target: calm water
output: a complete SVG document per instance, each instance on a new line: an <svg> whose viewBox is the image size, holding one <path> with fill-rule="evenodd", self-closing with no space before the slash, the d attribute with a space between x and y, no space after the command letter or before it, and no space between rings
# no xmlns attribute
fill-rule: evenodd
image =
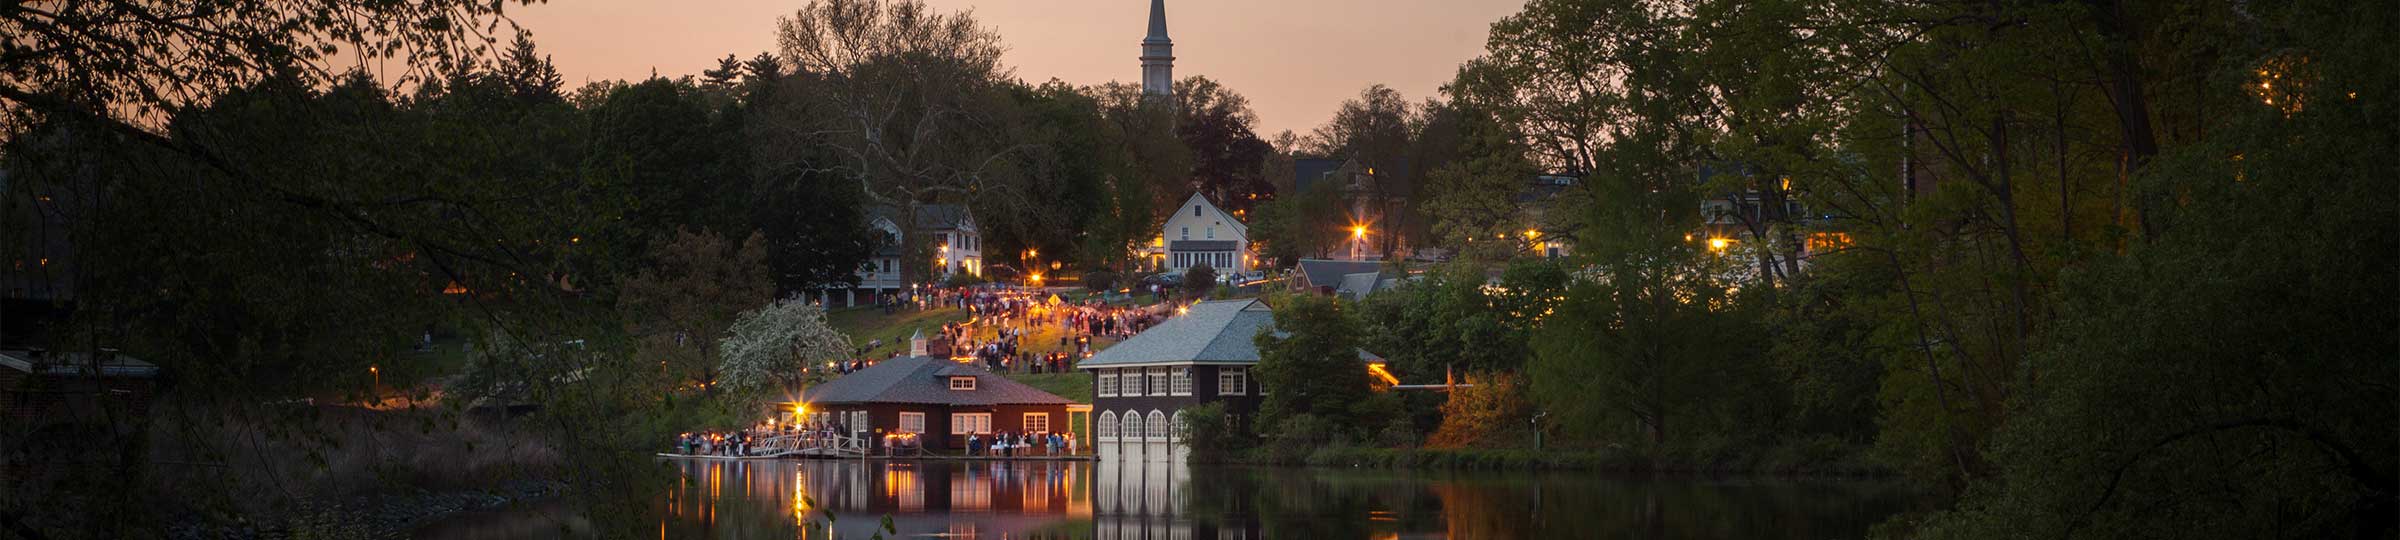
<svg viewBox="0 0 2400 540"><path fill-rule="evenodd" d="M887 514L903 538L1066 539L1229 539L1798 538L1854 538L1910 503L1909 493L1884 483L1690 479L1636 480L1575 473L1432 472L1191 466L1156 463L753 461L670 461L685 477L661 499L660 536L668 538L827 538L822 530L803 531L803 523L822 523L831 515L838 538L867 538ZM504 512L463 517L421 534L446 538L505 538L557 534L557 520Z"/></svg>

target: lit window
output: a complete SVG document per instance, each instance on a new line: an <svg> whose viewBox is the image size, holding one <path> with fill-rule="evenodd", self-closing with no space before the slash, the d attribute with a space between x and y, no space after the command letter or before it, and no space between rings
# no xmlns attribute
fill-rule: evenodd
<svg viewBox="0 0 2400 540"><path fill-rule="evenodd" d="M1026 433L1037 433L1048 432L1050 428L1048 422L1049 418L1047 413L1023 413L1022 431Z"/></svg>
<svg viewBox="0 0 2400 540"><path fill-rule="evenodd" d="M977 389L976 378L971 376L955 376L948 379L949 388L952 390L964 390L969 391Z"/></svg>
<svg viewBox="0 0 2400 540"><path fill-rule="evenodd" d="M991 433L991 413L952 413L951 418L951 434L961 435L972 434L982 434Z"/></svg>
<svg viewBox="0 0 2400 540"><path fill-rule="evenodd" d="M1219 395L1243 395L1247 393L1246 384L1246 368L1238 367L1222 367L1219 373Z"/></svg>
<svg viewBox="0 0 2400 540"><path fill-rule="evenodd" d="M898 431L905 433L924 433L925 417L924 413L914 412L903 412L899 414L899 422Z"/></svg>

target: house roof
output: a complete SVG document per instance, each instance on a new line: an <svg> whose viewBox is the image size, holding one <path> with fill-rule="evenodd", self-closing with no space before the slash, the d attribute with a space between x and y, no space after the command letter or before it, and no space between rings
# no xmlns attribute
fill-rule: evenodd
<svg viewBox="0 0 2400 540"><path fill-rule="evenodd" d="M1295 159L1294 164L1294 191L1305 191L1316 182L1324 178L1329 174L1341 168L1344 162L1340 160L1330 159Z"/></svg>
<svg viewBox="0 0 2400 540"><path fill-rule="evenodd" d="M65 376L91 376L96 367L97 375L117 377L152 377L158 374L159 366L122 354L109 354L95 366L87 353L46 353L38 355L30 350L0 351L0 366L29 374Z"/></svg>
<svg viewBox="0 0 2400 540"><path fill-rule="evenodd" d="M1104 350L1078 364L1079 369L1125 366L1189 363L1234 364L1255 364L1261 357L1254 339L1262 330L1273 331L1273 319L1270 306L1256 299L1199 302L1188 306L1186 312ZM1365 361L1381 361L1378 357L1361 349L1358 356Z"/></svg>
<svg viewBox="0 0 2400 540"><path fill-rule="evenodd" d="M1169 251L1232 251L1236 249L1236 242L1231 240L1178 240L1169 242Z"/></svg>
<svg viewBox="0 0 2400 540"><path fill-rule="evenodd" d="M921 356L889 359L831 381L810 387L803 392L803 401L810 403L903 403L957 406L1008 405L1047 405L1072 404L1070 400L1023 384L972 365ZM950 390L947 379L955 376L971 376L977 378L975 390Z"/></svg>
<svg viewBox="0 0 2400 540"><path fill-rule="evenodd" d="M967 228L973 228L971 213L964 205L925 204L916 206L916 229L934 231ZM869 210L870 219L883 219L896 224L901 220L899 208L891 206L877 206Z"/></svg>
<svg viewBox="0 0 2400 540"><path fill-rule="evenodd" d="M1210 214L1231 227L1233 233L1240 238L1247 238L1247 225L1241 220L1210 201L1199 192L1194 192L1185 202L1182 206L1178 206L1177 210L1197 204L1204 207Z"/></svg>
<svg viewBox="0 0 2400 540"><path fill-rule="evenodd" d="M1346 275L1379 271L1382 263L1377 261L1338 260L1326 259L1301 259L1297 265L1297 270L1308 286L1339 286Z"/></svg>

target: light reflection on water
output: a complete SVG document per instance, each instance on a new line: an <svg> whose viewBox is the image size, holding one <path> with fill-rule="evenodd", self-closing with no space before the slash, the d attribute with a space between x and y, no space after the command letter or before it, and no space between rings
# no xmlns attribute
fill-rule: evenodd
<svg viewBox="0 0 2400 540"><path fill-rule="evenodd" d="M868 538L887 515L898 533L887 538L971 538L1025 540L1139 539L1184 540L1279 538L1325 539L1708 538L1853 538L1912 503L1911 494L1888 483L1694 479L1634 480L1588 473L1410 472L1317 468L1308 469L1194 466L1158 462L758 461L667 460L682 477L658 501L656 530L636 534L664 538ZM502 529L509 520L476 516L483 521L451 524L450 530ZM819 526L830 520L832 536Z"/></svg>

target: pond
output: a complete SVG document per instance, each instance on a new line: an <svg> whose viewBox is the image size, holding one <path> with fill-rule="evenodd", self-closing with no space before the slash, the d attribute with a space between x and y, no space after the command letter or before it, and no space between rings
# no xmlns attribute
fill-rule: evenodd
<svg viewBox="0 0 2400 540"><path fill-rule="evenodd" d="M773 461L669 460L684 477L659 499L661 538L829 538L815 525L829 521L837 538L868 538L888 515L900 538L1079 539L1236 539L1269 538L1352 539L1681 538L1854 538L1913 503L1911 493L1888 482L1686 478L1638 479L1593 473L1379 470L1195 466L1155 462ZM419 535L440 538L506 538L517 534L527 521L557 522L501 511L462 517Z"/></svg>

